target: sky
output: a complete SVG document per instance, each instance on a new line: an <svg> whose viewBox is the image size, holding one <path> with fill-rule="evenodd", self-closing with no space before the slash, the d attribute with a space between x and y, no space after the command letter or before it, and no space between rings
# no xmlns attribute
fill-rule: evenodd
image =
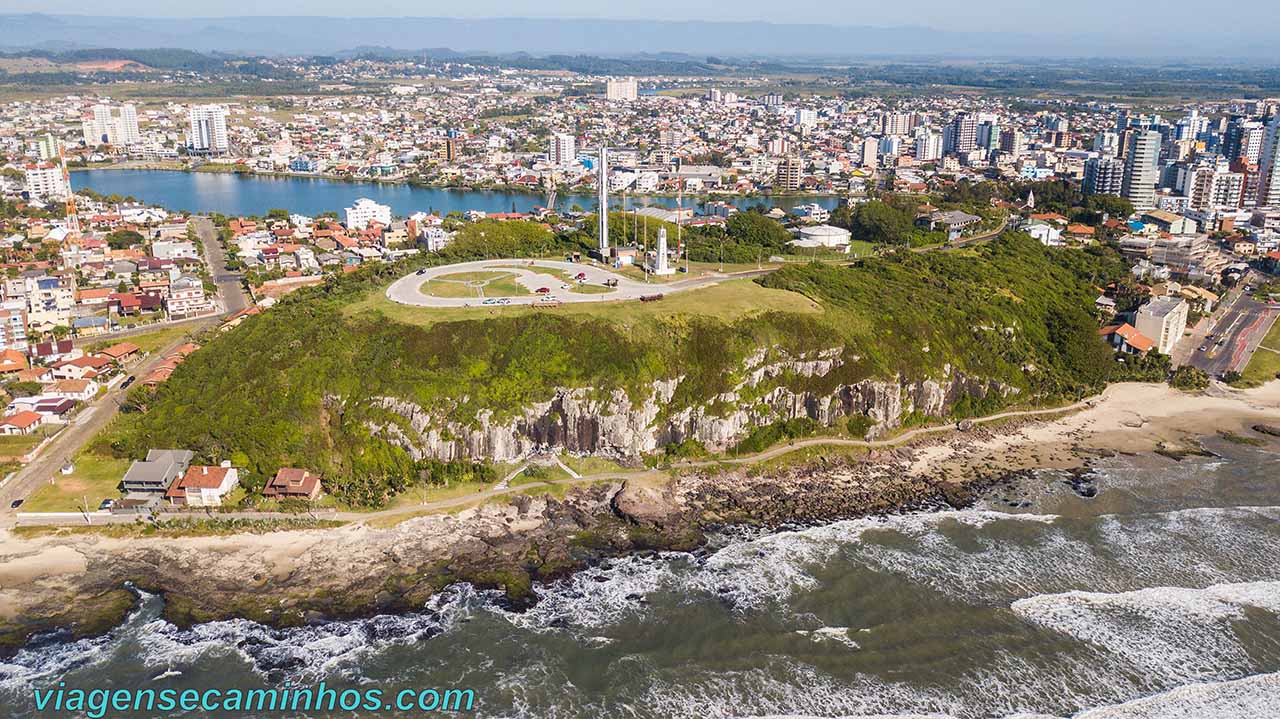
<svg viewBox="0 0 1280 719"><path fill-rule="evenodd" d="M669 20L743 20L793 24L819 24L886 27L909 26L972 31L985 30L1042 33L1143 31L1168 34L1170 43L1177 43L1180 32L1192 32L1193 19L1211 15L1225 20L1218 27L1229 27L1226 18L1252 32L1280 31L1280 4L1274 0L1222 0L1208 5L1202 0L1078 0L1068 3L1033 0L983 0L979 2L957 2L953 0L784 0L626 0L542 0L519 2L512 0L470 0L466 2L430 0L283 0L207 0L197 3L158 2L154 0L114 0L110 4L83 0L0 0L0 12L166 17L260 15L504 17L558 17Z"/></svg>

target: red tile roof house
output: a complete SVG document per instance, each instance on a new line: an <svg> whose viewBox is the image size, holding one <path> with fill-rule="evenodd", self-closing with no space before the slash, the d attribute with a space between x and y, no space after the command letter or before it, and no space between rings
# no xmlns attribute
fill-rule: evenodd
<svg viewBox="0 0 1280 719"><path fill-rule="evenodd" d="M298 498L302 499L315 500L322 494L320 479L306 470L294 468L281 468L273 478L268 482L263 491L263 496L267 498L282 499Z"/></svg>
<svg viewBox="0 0 1280 719"><path fill-rule="evenodd" d="M39 428L45 422L45 416L28 410L18 412L0 421L0 435L27 435Z"/></svg>
<svg viewBox="0 0 1280 719"><path fill-rule="evenodd" d="M1118 350L1131 354L1145 354L1155 347L1155 342L1141 333L1134 327L1126 323L1108 326L1099 330L1099 334Z"/></svg>
<svg viewBox="0 0 1280 719"><path fill-rule="evenodd" d="M138 354L140 347L135 344L126 341L113 345L102 350L96 354L118 363L129 360Z"/></svg>
<svg viewBox="0 0 1280 719"><path fill-rule="evenodd" d="M60 379L91 379L102 373L112 364L111 360L96 356L92 356L66 360L55 364L52 369L54 377Z"/></svg>
<svg viewBox="0 0 1280 719"><path fill-rule="evenodd" d="M187 468L186 472L174 482L166 492L166 497L174 506L207 507L221 506L223 498L233 490L238 482L238 470L232 467L208 466L198 466L194 465Z"/></svg>

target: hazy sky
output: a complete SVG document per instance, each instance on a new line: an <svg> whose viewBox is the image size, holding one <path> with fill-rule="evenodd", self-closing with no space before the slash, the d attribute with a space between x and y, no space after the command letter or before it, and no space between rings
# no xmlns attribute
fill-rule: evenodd
<svg viewBox="0 0 1280 719"><path fill-rule="evenodd" d="M542 0L519 2L512 0L471 0L467 2L428 0L225 0L208 0L198 3L159 2L155 0L115 0L109 4L84 0L0 0L0 12L31 12L139 16L317 15L344 16L554 17L613 18L665 20L755 20L779 23L892 26L915 26L962 30L1018 30L1036 33L1092 31L1108 34L1131 31L1167 34L1171 43L1176 43L1180 33L1198 32L1195 18L1203 18L1209 26L1246 28L1250 33L1280 30L1280 4L1273 0L1223 0L1208 5L1202 0L1077 0L1067 3L1038 0L983 0L979 2L957 2L953 0L906 0L902 3L873 0L647 0L643 2L608 0Z"/></svg>

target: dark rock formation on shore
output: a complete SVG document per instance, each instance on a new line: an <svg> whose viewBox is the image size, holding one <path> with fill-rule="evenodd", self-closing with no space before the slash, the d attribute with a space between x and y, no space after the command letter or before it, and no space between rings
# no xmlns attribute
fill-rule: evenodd
<svg viewBox="0 0 1280 719"><path fill-rule="evenodd" d="M132 606L125 585L165 596L165 618L179 626L238 617L276 626L416 610L442 588L460 581L503 591L511 607L526 607L536 600L535 583L550 581L613 556L645 550L690 551L703 545L707 528L742 523L770 527L824 522L873 514L969 505L984 484L980 479L963 485L908 474L902 461L891 453L887 461L837 460L755 476L746 470L695 473L662 485L632 481L579 488L561 500L545 496L515 495L506 503L490 503L459 515L439 514L410 519L384 530L361 525L275 534L106 541L87 534L47 539L43 546L70 545L84 558L84 571L36 579L25 595L23 611L0 627L0 642L13 648L34 633L60 627L77 636L101 633L120 621Z"/></svg>

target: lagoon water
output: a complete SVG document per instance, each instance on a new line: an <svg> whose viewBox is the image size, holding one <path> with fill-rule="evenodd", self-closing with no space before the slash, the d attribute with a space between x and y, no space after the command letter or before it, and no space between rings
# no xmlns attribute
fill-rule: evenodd
<svg viewBox="0 0 1280 719"><path fill-rule="evenodd" d="M328 211L340 212L359 198L366 197L391 207L393 214L403 216L419 211L441 211L527 212L547 202L545 194L417 187L402 183L346 182L304 177L283 177L154 170L88 170L70 174L74 189L87 187L105 195L129 196L173 210L220 213L230 215L264 215L270 209L281 208L311 216ZM811 197L789 196L775 200L765 197L730 197L725 200L743 208L760 204L785 208L815 202L830 210L842 201L833 196ZM598 203L594 195L566 195L557 199L558 210L569 210L574 204L593 212ZM629 197L625 208L652 206L676 207L677 199L673 197ZM686 207L700 208L700 198L688 197L683 200ZM615 209L622 207L622 197L613 198Z"/></svg>
<svg viewBox="0 0 1280 719"><path fill-rule="evenodd" d="M323 680L338 687L472 687L478 696L476 716L543 719L855 716L987 718L1020 717L1255 719L1280 715L1280 454L1211 441L1219 457L1176 461L1154 456L1101 459L1093 472L1097 497L1077 496L1061 474L1044 472L994 493L972 510L866 519L768 534L731 532L716 537L713 552L626 558L541 589L541 603L526 613L507 612L489 594L455 586L418 613L276 631L245 621L214 623L183 631L157 618L162 599L150 596L125 625L101 639L48 644L0 662L0 716L34 718L29 689L53 685L152 688L258 687ZM331 716L409 716L405 714L345 712Z"/></svg>

